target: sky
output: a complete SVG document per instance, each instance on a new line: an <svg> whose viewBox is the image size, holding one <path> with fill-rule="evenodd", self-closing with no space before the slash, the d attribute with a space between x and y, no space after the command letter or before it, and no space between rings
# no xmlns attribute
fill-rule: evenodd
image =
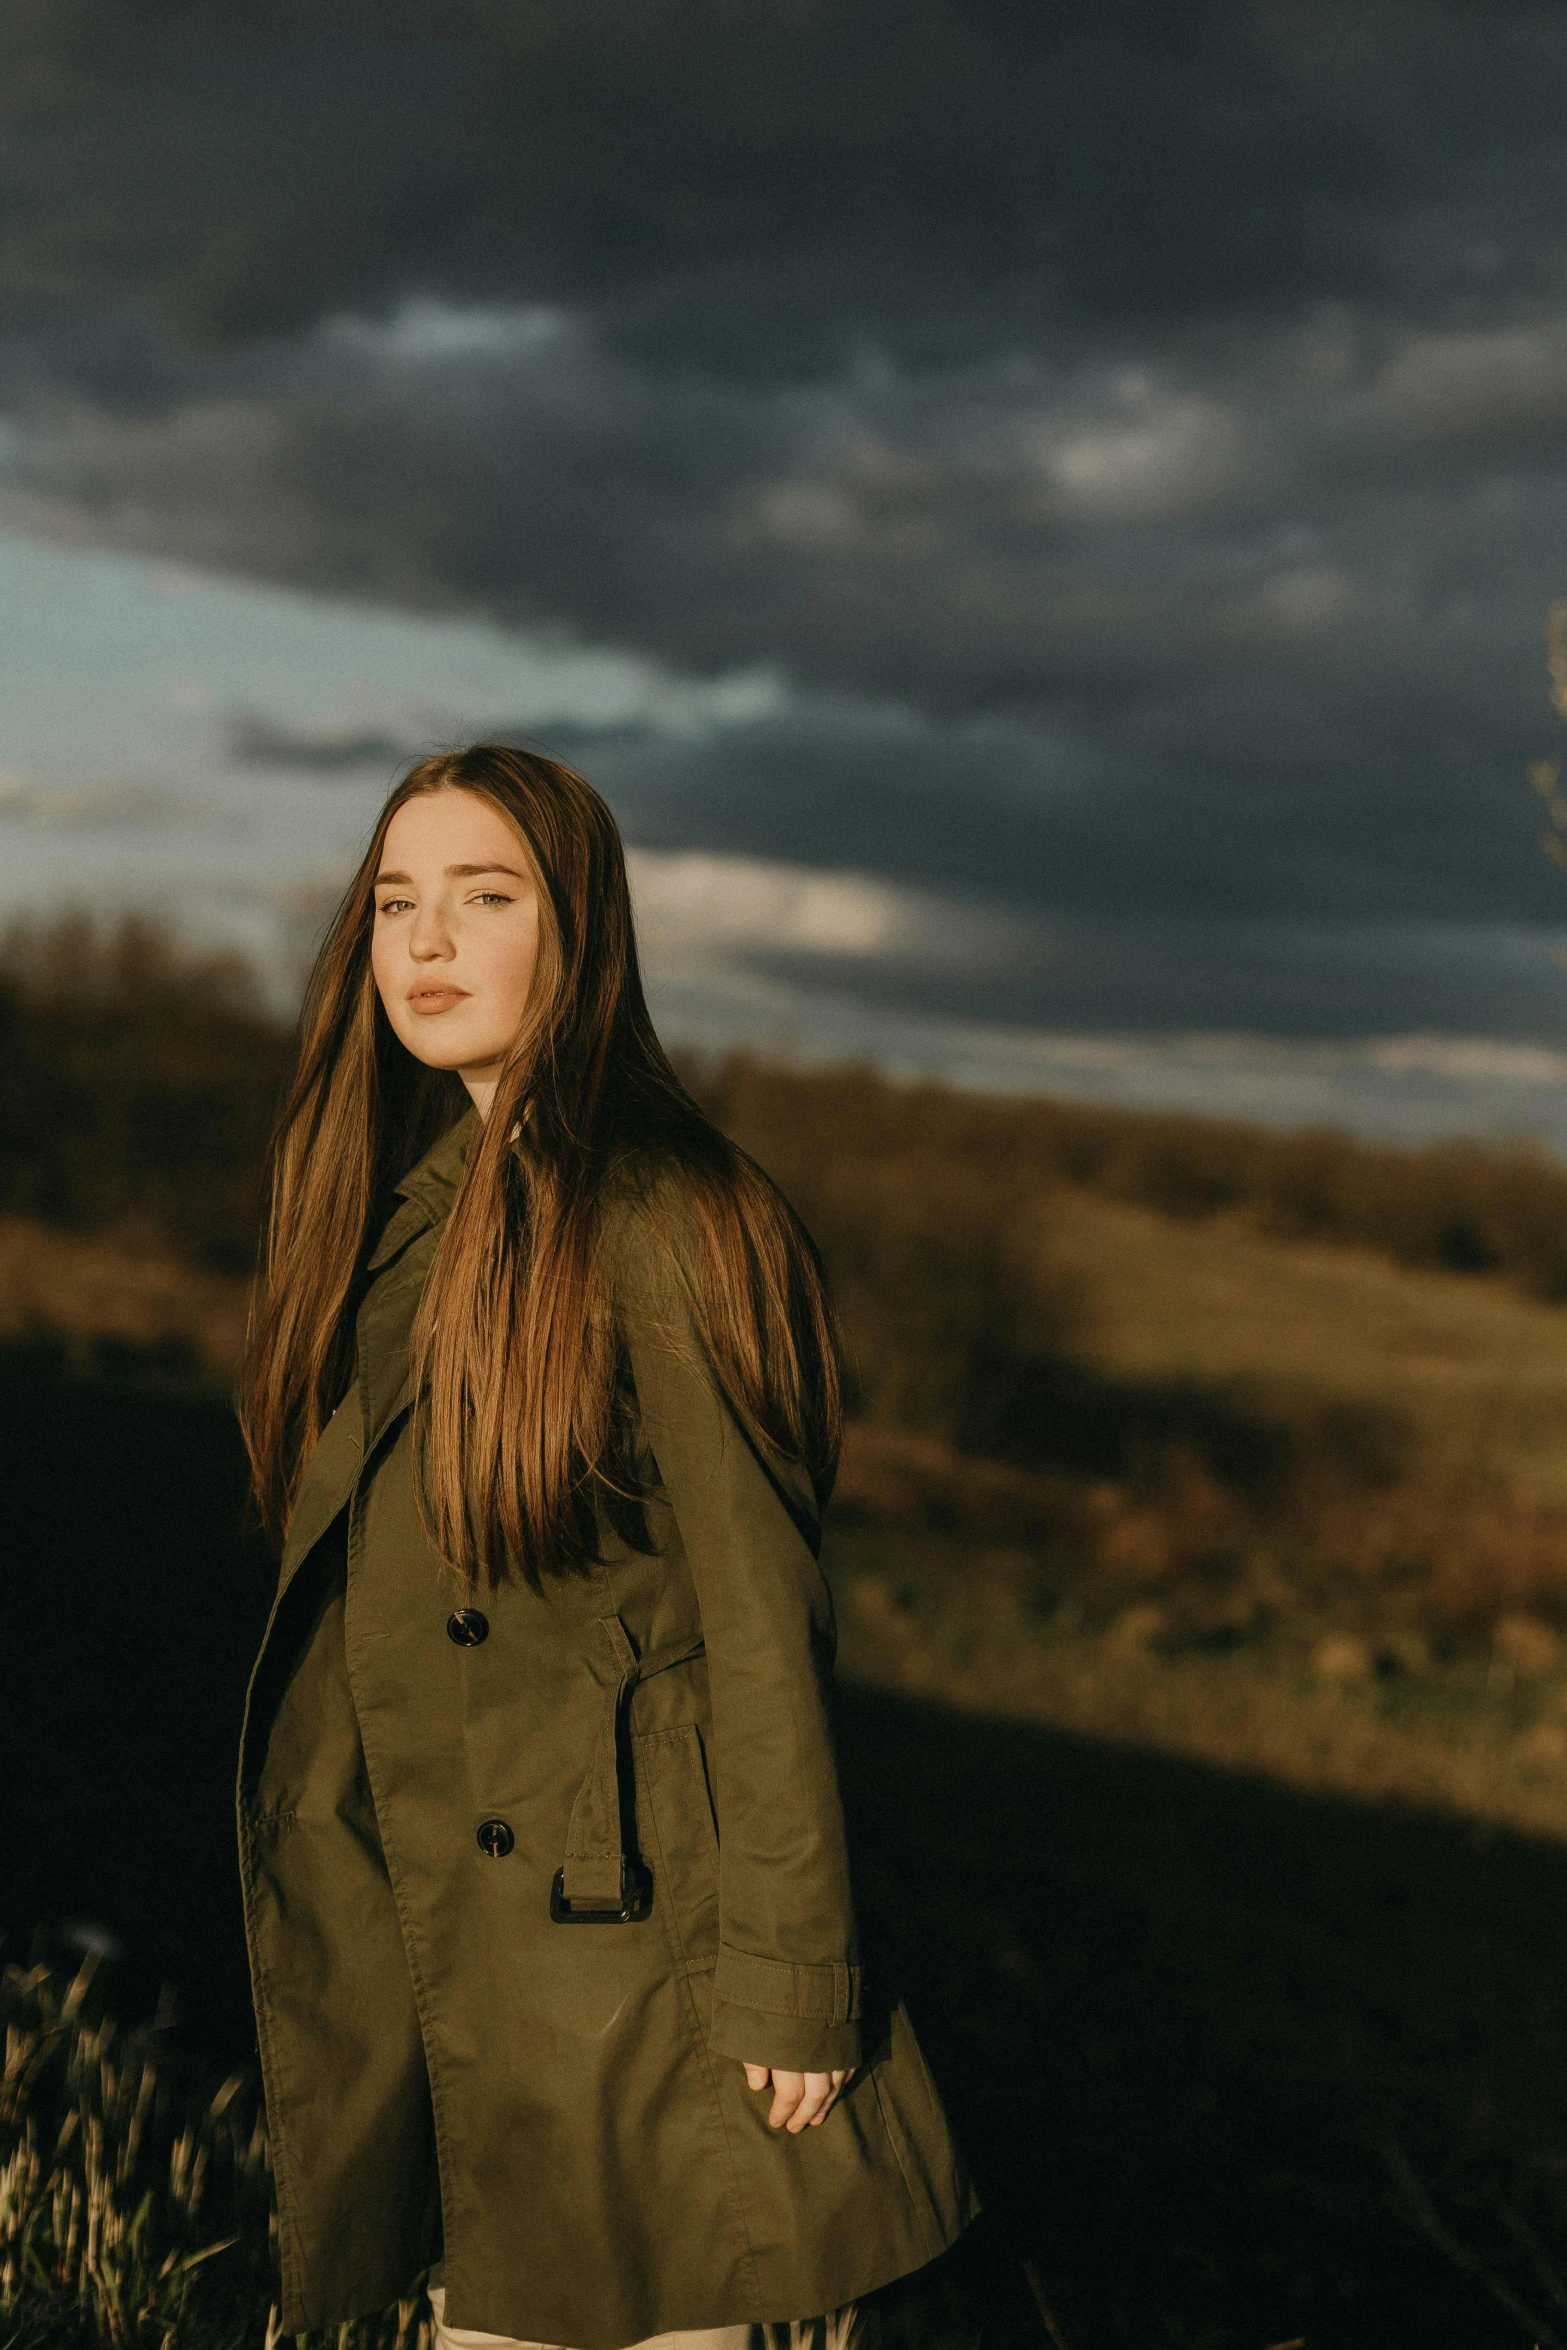
<svg viewBox="0 0 1567 2350"><path fill-rule="evenodd" d="M287 992L400 764L436 745L493 735L567 756L604 789L627 835L657 1013L671 1036L950 1076L1400 1134L1537 1132L1567 1150L1567 877L1541 857L1528 763L1563 750L1545 668L1545 614L1567 590L1567 12L1552 4L1281 0L576 0L25 0L0 26L0 909L148 904L191 933L239 940Z"/></svg>

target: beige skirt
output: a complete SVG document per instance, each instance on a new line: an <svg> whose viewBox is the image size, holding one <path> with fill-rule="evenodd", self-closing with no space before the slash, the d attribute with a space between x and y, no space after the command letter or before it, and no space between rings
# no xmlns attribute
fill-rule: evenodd
<svg viewBox="0 0 1567 2350"><path fill-rule="evenodd" d="M786 2323L745 2325L664 2333L630 2346L627 2350L850 2350L858 2305L851 2303L826 2316ZM564 2346L530 2343L481 2331L448 2328L444 2320L445 2286L432 2281L428 2289L433 2317L432 2350L564 2350Z"/></svg>

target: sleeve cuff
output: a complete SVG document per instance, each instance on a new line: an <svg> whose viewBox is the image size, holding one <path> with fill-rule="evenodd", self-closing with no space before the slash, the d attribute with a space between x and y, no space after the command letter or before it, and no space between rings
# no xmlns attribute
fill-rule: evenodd
<svg viewBox="0 0 1567 2350"><path fill-rule="evenodd" d="M710 2044L714 2052L747 2062L796 2070L829 2070L856 2066L861 2060L861 1977L859 1967L840 1962L806 1965L760 1957L721 1944L714 1976Z"/></svg>

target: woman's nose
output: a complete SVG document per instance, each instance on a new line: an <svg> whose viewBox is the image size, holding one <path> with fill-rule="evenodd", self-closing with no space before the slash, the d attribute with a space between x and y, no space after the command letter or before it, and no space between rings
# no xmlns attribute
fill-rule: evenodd
<svg viewBox="0 0 1567 2350"><path fill-rule="evenodd" d="M439 907L423 907L416 915L409 934L409 952L415 960L449 959L455 950L450 928Z"/></svg>

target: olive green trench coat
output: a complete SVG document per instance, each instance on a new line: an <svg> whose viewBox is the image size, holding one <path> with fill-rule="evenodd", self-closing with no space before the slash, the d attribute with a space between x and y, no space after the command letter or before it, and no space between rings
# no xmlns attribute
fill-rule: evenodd
<svg viewBox="0 0 1567 2350"><path fill-rule="evenodd" d="M387 2305L443 2247L450 2325L600 2350L665 2331L815 2316L919 2267L958 2235L975 2205L908 2020L861 1971L827 1717L834 1631L808 1487L753 1448L683 1337L677 1288L628 1212L615 1253L617 1313L636 1388L655 1556L606 1536L593 1573L484 1595L458 1591L423 1536L413 1494L406 1359L411 1322L475 1121L470 1113L404 1182L357 1319L358 1379L309 1460L246 1709L238 1808L246 1919L280 2220L283 2331L320 2327ZM822 2127L773 2133L741 2061L803 2069L862 2066Z"/></svg>

